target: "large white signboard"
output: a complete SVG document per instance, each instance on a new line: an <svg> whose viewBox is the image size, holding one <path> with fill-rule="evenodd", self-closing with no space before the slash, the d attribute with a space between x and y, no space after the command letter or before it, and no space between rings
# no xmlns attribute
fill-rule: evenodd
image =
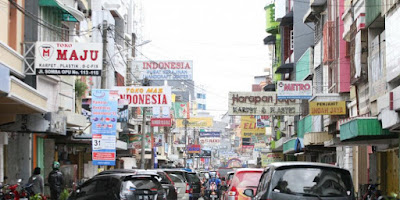
<svg viewBox="0 0 400 200"><path fill-rule="evenodd" d="M66 75L89 76L101 76L102 64L103 57L102 56L102 43L81 43L59 42L37 42L35 48L35 70L37 75Z"/></svg>
<svg viewBox="0 0 400 200"><path fill-rule="evenodd" d="M164 107L166 106L171 107L171 87L167 86L148 86L144 87L113 87L116 91L117 89L120 96L120 99L124 99L126 103L130 106L137 107Z"/></svg>
<svg viewBox="0 0 400 200"><path fill-rule="evenodd" d="M273 116L290 115L292 116L300 114L300 105L298 100L290 99L278 100L275 92L230 92L229 95L228 115L237 115L241 116L246 115L268 115Z"/></svg>
<svg viewBox="0 0 400 200"><path fill-rule="evenodd" d="M299 82L293 81L278 81L277 86L277 98L280 99L310 99L312 96L312 92L313 88L312 85L312 81L303 81Z"/></svg>
<svg viewBox="0 0 400 200"><path fill-rule="evenodd" d="M193 80L193 61L183 60L169 60L167 61L133 61L133 70L136 70L140 72L140 79L146 78L150 80Z"/></svg>

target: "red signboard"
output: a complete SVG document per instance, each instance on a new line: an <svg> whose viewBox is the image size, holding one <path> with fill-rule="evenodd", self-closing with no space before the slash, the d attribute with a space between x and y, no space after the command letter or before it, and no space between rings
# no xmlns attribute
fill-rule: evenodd
<svg viewBox="0 0 400 200"><path fill-rule="evenodd" d="M150 126L151 125L153 127L168 127L172 126L172 122L171 118L151 118Z"/></svg>

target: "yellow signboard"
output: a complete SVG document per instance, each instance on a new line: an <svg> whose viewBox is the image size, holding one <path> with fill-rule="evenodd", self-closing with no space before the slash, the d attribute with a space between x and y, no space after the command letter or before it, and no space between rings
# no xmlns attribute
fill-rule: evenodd
<svg viewBox="0 0 400 200"><path fill-rule="evenodd" d="M241 137L244 138L252 138L252 136L256 136L258 139L259 137L262 138L265 134L265 128L257 128L256 123L256 118L253 116L241 116L241 127L240 125L241 131Z"/></svg>
<svg viewBox="0 0 400 200"><path fill-rule="evenodd" d="M188 127L196 128L207 127L212 127L213 125L213 118L211 117L207 117L195 118L191 117L193 118L188 119ZM177 119L176 123L176 127L179 128L184 128L184 119Z"/></svg>
<svg viewBox="0 0 400 200"><path fill-rule="evenodd" d="M335 102L310 102L309 105L309 114L312 115L345 115L346 113L346 102L344 101L337 101Z"/></svg>

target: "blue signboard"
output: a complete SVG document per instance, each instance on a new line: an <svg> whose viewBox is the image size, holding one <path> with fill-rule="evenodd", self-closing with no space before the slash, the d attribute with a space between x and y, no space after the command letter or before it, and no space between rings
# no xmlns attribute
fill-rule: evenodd
<svg viewBox="0 0 400 200"><path fill-rule="evenodd" d="M92 112L91 114L92 130L92 155L93 165L109 165L114 166L116 157L116 130L118 115L118 91L110 90L96 89L92 89L92 96L91 108Z"/></svg>
<svg viewBox="0 0 400 200"><path fill-rule="evenodd" d="M222 132L200 132L199 135L200 133L200 137L220 137L221 133Z"/></svg>

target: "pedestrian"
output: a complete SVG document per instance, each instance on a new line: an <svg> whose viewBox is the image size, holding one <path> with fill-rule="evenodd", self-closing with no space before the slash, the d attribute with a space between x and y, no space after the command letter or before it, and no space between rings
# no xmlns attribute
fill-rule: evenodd
<svg viewBox="0 0 400 200"><path fill-rule="evenodd" d="M41 169L40 167L36 167L33 172L33 175L29 178L28 183L28 184L32 184L32 190L33 194L44 194L44 182L43 177L39 174L41 174Z"/></svg>
<svg viewBox="0 0 400 200"><path fill-rule="evenodd" d="M59 171L60 163L56 161L53 164L53 169L50 173L48 177L48 181L50 188L51 196L51 200L59 200L59 197L63 188L64 181L63 178L63 174Z"/></svg>

